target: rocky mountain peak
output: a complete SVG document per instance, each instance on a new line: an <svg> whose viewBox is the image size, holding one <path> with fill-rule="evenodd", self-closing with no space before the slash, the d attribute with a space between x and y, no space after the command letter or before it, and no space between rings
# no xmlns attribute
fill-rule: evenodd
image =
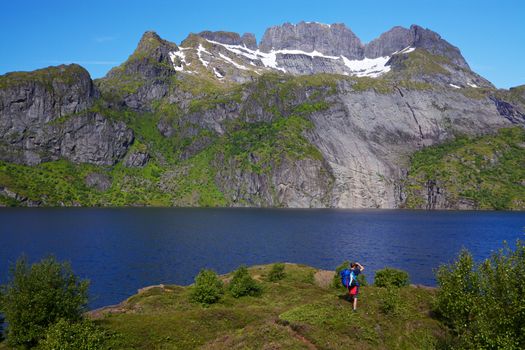
<svg viewBox="0 0 525 350"><path fill-rule="evenodd" d="M259 47L261 51L266 52L273 50L299 50L307 52L311 52L316 51L329 56L338 56L342 55L349 59L358 59L363 57L364 47L359 38L347 27L343 24L333 24L331 25L314 22L301 22L297 24L286 23L280 26L275 26L267 29L262 39Z"/></svg>
<svg viewBox="0 0 525 350"><path fill-rule="evenodd" d="M147 56L154 59L158 62L162 62L164 60L169 59L169 51L178 51L178 46L174 43L165 40L160 37L156 32L152 31L146 31L142 36L132 56Z"/></svg>
<svg viewBox="0 0 525 350"><path fill-rule="evenodd" d="M422 27L418 25L412 25L410 28L410 34L412 38L413 46L417 48L422 48L433 54L443 56L448 58L455 64L463 68L470 69L466 61L461 54L460 50L445 40L437 33L431 30Z"/></svg>
<svg viewBox="0 0 525 350"><path fill-rule="evenodd" d="M383 33L377 38L368 43L365 48L365 57L372 58L388 56L394 52L399 51L405 48L412 46L413 42L410 30L400 26L396 26L384 33Z"/></svg>
<svg viewBox="0 0 525 350"><path fill-rule="evenodd" d="M408 47L419 48L424 49L433 54L443 56L448 58L455 64L463 68L470 69L458 48L452 45L445 40L438 34L432 30L426 29L418 25L412 25L409 29L397 26L382 34L377 38L368 43L365 48L365 56L369 58L373 58L391 55L394 52L402 50Z"/></svg>
<svg viewBox="0 0 525 350"><path fill-rule="evenodd" d="M176 44L163 39L155 31L146 31L142 36L133 54L121 66L114 68L108 72L107 77L121 77L124 75L138 75L147 78L151 78L168 75L172 74L171 70L172 62L169 53L180 50Z"/></svg>
<svg viewBox="0 0 525 350"><path fill-rule="evenodd" d="M208 40L217 42L228 45L234 45L245 46L253 50L257 49L257 45L255 37L252 33L245 33L241 36L237 33L233 32L221 31L204 31L197 34L199 36L203 38Z"/></svg>

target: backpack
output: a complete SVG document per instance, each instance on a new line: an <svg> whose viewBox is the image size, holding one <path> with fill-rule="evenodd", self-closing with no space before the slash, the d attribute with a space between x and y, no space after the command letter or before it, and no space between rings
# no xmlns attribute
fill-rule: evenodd
<svg viewBox="0 0 525 350"><path fill-rule="evenodd" d="M342 285L347 289L356 285L357 285L357 279L355 274L352 270L346 269L345 269L340 272L341 280Z"/></svg>

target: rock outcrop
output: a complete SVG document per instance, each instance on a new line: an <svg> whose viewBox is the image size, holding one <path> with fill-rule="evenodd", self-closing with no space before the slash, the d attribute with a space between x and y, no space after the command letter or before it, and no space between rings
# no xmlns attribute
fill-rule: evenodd
<svg viewBox="0 0 525 350"><path fill-rule="evenodd" d="M250 49L255 50L257 49L257 44L255 36L251 33L244 33L241 37L238 33L222 31L204 31L197 34L199 36L205 39L229 45L233 45L244 46Z"/></svg>
<svg viewBox="0 0 525 350"><path fill-rule="evenodd" d="M260 50L264 52L269 52L272 50L299 50L307 52L317 51L328 56L344 56L349 59L362 59L364 56L364 46L356 35L348 28L343 24L334 24L330 25L311 22L301 22L295 25L288 23L267 29L263 37L259 46Z"/></svg>
<svg viewBox="0 0 525 350"><path fill-rule="evenodd" d="M423 28L417 25L413 25L408 29L397 26L382 34L376 39L375 39L365 46L365 57L374 58L384 56L390 56L393 52L400 51L408 47L425 49L432 54L448 58L456 65L469 70L468 64L461 54L459 49L446 41L438 34L428 29Z"/></svg>
<svg viewBox="0 0 525 350"><path fill-rule="evenodd" d="M70 65L47 68L28 73L20 72L7 74L0 78L0 133L2 150L0 159L18 163L34 165L42 161L58 159L62 157L72 161L102 165L113 165L125 155L128 146L133 142L133 132L122 122L112 122L101 114L88 111L99 94L93 84L87 71L78 65Z"/></svg>

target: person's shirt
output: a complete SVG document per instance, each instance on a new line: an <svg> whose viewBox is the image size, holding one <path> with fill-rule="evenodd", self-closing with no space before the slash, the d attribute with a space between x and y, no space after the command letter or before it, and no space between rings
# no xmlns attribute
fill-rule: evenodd
<svg viewBox="0 0 525 350"><path fill-rule="evenodd" d="M349 270L354 273L354 275L356 278L356 285L359 285L359 282L357 281L357 277L361 272L360 268L359 267L355 267L357 268L351 269Z"/></svg>

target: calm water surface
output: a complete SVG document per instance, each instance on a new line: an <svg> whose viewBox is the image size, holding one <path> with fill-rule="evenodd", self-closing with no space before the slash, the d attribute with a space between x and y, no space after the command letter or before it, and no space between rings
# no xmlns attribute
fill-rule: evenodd
<svg viewBox="0 0 525 350"><path fill-rule="evenodd" d="M433 270L442 263L451 261L462 247L469 248L478 260L489 256L490 252L501 247L504 239L513 244L517 238L524 238L525 212L444 212L384 210L188 209L135 208L131 209L0 209L0 283L6 283L8 266L22 254L26 254L30 261L36 261L49 254L54 254L58 259L71 261L74 271L80 276L91 280L91 308L114 304L135 293L138 288L159 283L189 284L201 268L211 268L220 273L227 273L242 264L251 265L283 261L306 264L325 269L332 269L346 259L358 261L365 265L368 281L372 280L374 271L389 265L409 271L412 283L435 285Z"/></svg>

